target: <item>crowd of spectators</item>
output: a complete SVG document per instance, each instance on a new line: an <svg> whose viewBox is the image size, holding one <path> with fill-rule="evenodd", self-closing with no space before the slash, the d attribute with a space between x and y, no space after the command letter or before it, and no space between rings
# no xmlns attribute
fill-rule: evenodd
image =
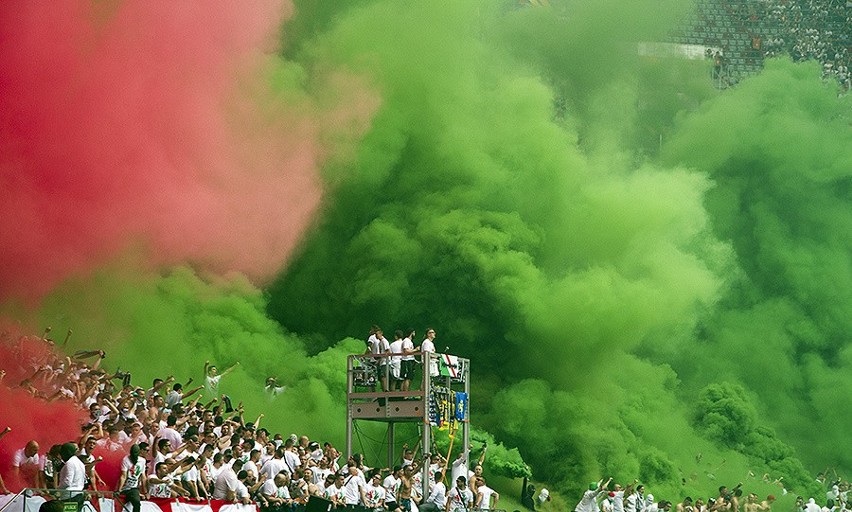
<svg viewBox="0 0 852 512"><path fill-rule="evenodd" d="M845 0L764 0L768 24L782 28L780 32L763 41L763 49L765 57L771 57L780 54L788 54L795 60L816 60L823 64L823 77L836 79L847 92L852 86L852 76L849 72L850 56L850 28L852 28L852 6Z"/></svg>
<svg viewBox="0 0 852 512"><path fill-rule="evenodd" d="M482 472L483 449L478 464L470 471L461 454L450 464L439 454L420 454L404 445L399 464L392 468L370 468L359 453L346 460L330 442L321 443L305 435L275 433L263 426L264 415L246 419L242 402L233 405L230 398L219 393L219 383L235 366L220 370L208 361L204 364L205 382L193 386L193 381L179 382L172 376L153 379L149 386L136 386L127 372L103 370L104 351L82 351L64 357L46 336L6 338L0 341L6 345L7 368L20 368L17 378L0 373L0 386L24 393L49 406L56 401L75 404L84 420L71 428L79 432L73 439L48 447L31 440L15 451L10 472L3 475L10 488L0 478L0 493L10 493L24 488L39 489L47 496L80 503L92 493L113 493L133 512L139 512L143 498L215 499L239 503L256 503L263 511L284 512L303 510L310 498L324 499L341 508L363 507L372 510L411 510L419 505L425 510L492 510L500 496L486 485ZM422 494L422 464L429 464L429 494ZM284 389L270 376L265 389L273 396ZM394 372L398 388L404 387L406 374ZM430 328L425 340L428 347L435 334ZM0 435L0 439L12 430L7 427Z"/></svg>
<svg viewBox="0 0 852 512"><path fill-rule="evenodd" d="M0 476L0 493L28 488L62 500L80 502L91 493L115 493L128 511L139 512L142 498L214 499L246 504L255 503L265 512L292 512L304 509L310 499L326 500L337 507L376 510L466 511L495 509L501 496L488 486L481 470L487 446L470 469L462 453L451 462L436 453L422 454L404 444L398 464L391 468L369 467L359 453L345 460L330 442L321 443L305 435L274 433L263 426L263 413L247 422L243 403L232 404L230 398L219 393L219 383L236 365L220 371L208 361L204 364L205 382L193 386L192 378L182 384L170 376L155 379L146 387L133 385L129 372L106 372L102 367L104 351L82 351L63 357L45 336L0 340L5 346L6 368L17 368L17 377L0 370L0 386L28 395L46 405L60 401L72 404L79 410L78 436L45 448L33 439L14 449L9 471ZM610 480L592 483L575 508L575 512L733 512L769 512L776 498L745 493L741 483L731 489L720 487L718 494L706 499L687 497L677 502L656 499L637 480L623 486ZM818 476L827 489L825 497L798 498L794 512L844 512L850 509L849 483ZM403 387L401 355L413 351L413 331L396 333L399 348L386 348L380 328L372 329L366 352L380 355L388 352L400 355L399 369L390 372L397 381L396 389ZM534 486L525 482L521 503L531 511L551 497L544 488L536 495ZM283 391L274 378L267 379L267 391L274 395ZM422 345L432 349L435 331L428 328ZM427 492L423 493L423 465L428 465ZM11 431L8 426L0 432L0 444ZM395 389L391 383L382 383L386 389ZM215 397L203 402L202 396Z"/></svg>
<svg viewBox="0 0 852 512"><path fill-rule="evenodd" d="M840 83L842 92L848 92L852 86L852 75L849 70L852 27L852 0L697 0L697 11L685 19L681 28L672 35L674 42L703 45L708 48L705 56L713 61L712 77L721 89L736 84L739 80L760 70L764 59L785 55L796 61L814 60L822 64L822 78Z"/></svg>
<svg viewBox="0 0 852 512"><path fill-rule="evenodd" d="M611 478L606 481L592 482L575 507L575 512L668 512L673 509L677 512L767 512L771 511L776 498L773 494L763 498L752 492L744 492L742 482L731 488L722 485L718 489L718 493L706 498L688 496L677 502L661 499L657 499L636 480L625 485L613 483ZM852 484L835 478L829 483L821 473L816 480L826 486L826 495L815 498L797 497L792 512L843 512L852 510L852 504L848 501L852 496ZM535 510L534 488L525 490L523 502L527 508ZM763 479L767 483L781 484L779 481L771 482L766 474Z"/></svg>

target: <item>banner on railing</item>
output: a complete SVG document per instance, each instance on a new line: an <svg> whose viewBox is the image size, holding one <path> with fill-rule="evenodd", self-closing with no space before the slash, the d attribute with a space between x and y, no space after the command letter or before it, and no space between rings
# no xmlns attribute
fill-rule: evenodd
<svg viewBox="0 0 852 512"><path fill-rule="evenodd" d="M155 499L141 501L141 512L258 512L258 507L254 504L244 505L220 500L196 501L181 499ZM38 512L39 508L46 500L42 496L8 495L0 495L0 509L4 509L3 512ZM84 502L81 512L130 512L129 504L122 511L122 502L111 498L94 498Z"/></svg>

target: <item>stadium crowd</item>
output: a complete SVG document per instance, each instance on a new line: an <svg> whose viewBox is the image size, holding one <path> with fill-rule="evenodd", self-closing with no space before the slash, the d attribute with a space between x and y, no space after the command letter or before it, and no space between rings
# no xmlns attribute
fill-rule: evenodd
<svg viewBox="0 0 852 512"><path fill-rule="evenodd" d="M230 398L219 393L219 384L237 365L220 370L209 362L204 363L205 383L193 386L192 379L180 384L171 376L153 379L149 387L133 386L129 373L102 370L104 351L82 351L62 357L47 337L0 338L7 369L16 367L17 377L0 370L0 385L47 403L63 401L75 404L84 420L73 427L81 433L69 441L44 448L34 439L14 449L9 471L0 476L0 493L6 494L28 488L65 501L83 502L85 494L115 493L128 511L140 512L142 498L183 498L193 500L220 500L245 504L256 503L263 512L293 512L304 510L310 498L320 498L339 508L382 511L445 511L496 510L500 495L487 485L481 469L488 447L484 446L471 470L461 454L450 463L438 453L422 454L404 444L399 463L392 468L370 467L359 453L345 460L330 442L321 443L305 435L274 433L262 426L263 414L247 422L242 402L233 407ZM706 499L687 497L677 502L656 499L636 480L622 486L611 479L591 483L575 508L575 512L721 512L769 512L776 497L744 492L741 483L733 488L719 487L718 494ZM434 350L435 331L429 328L419 348L413 345L413 330L396 333L395 345L385 340L380 328L372 328L365 352L398 354L400 359L390 373L396 383L382 383L383 388L402 389L412 374L401 365L401 355L419 350ZM849 510L849 483L820 476L828 491L820 500L799 498L793 512L844 512ZM532 511L551 499L547 489L537 490L524 480L521 504ZM272 396L285 391L272 376L266 380L266 391ZM113 461L116 473L113 479L102 474L102 463ZM428 494L421 493L424 463L429 465ZM8 426L0 432L0 445L11 430ZM213 399L202 403L202 391Z"/></svg>
<svg viewBox="0 0 852 512"><path fill-rule="evenodd" d="M74 403L86 420L72 427L81 433L67 442L43 448L35 439L15 449L10 471L0 476L0 493L16 492L24 488L45 490L43 494L82 504L85 495L114 492L131 512L139 512L142 498L183 498L257 504L262 511L283 512L302 510L312 496L327 500L337 507L376 510L429 510L493 510L500 496L487 486L482 474L485 447L473 470L469 470L461 455L449 464L440 454L424 454L421 458L405 444L398 464L392 468L369 468L359 453L344 461L332 443L321 443L305 435L274 433L262 426L264 414L247 421L241 401L235 407L228 396L219 393L219 383L239 364L220 370L208 361L204 365L205 383L193 385L192 378L181 384L172 376L154 379L147 388L132 384L129 372L107 372L101 367L105 354L103 350L81 351L62 357L46 335L0 339L6 347L7 368L19 368L17 379L0 372L0 385L28 394L45 404L60 401ZM412 329L389 344L374 328L366 352L399 354L391 359L393 383L386 383L392 389L407 389L414 369L402 359L414 351ZM422 496L422 464L429 464L430 495ZM266 392L272 396L285 391L274 377L266 379ZM433 350L434 331L430 328L417 350ZM113 460L118 478L105 477L103 466ZM11 430L8 426L0 435L0 442Z"/></svg>
<svg viewBox="0 0 852 512"><path fill-rule="evenodd" d="M765 39L762 43L764 57L772 57L782 54L789 54L793 60L816 60L823 64L823 78L835 78L846 91L852 89L852 76L849 71L850 59L850 27L852 27L852 5L845 0L768 0L755 3L764 9L766 24L775 27L780 27L780 32Z"/></svg>
<svg viewBox="0 0 852 512"><path fill-rule="evenodd" d="M754 493L744 493L742 482L732 488L720 486L717 494L706 499L687 497L676 503L665 500L658 500L650 493L646 493L645 487L636 480L624 486L612 482L611 478L606 481L600 481L591 483L575 508L575 512L668 512L673 509L677 512L766 512L771 510L776 499L774 495L769 495L763 498ZM806 499L800 496L796 498L793 512L839 512L850 510L849 497L850 486L848 482L837 480L827 482L822 474L816 479L827 486L825 498L820 497L821 505L813 498ZM526 504L532 500L534 489L526 491L524 498ZM767 477L763 479L768 482Z"/></svg>

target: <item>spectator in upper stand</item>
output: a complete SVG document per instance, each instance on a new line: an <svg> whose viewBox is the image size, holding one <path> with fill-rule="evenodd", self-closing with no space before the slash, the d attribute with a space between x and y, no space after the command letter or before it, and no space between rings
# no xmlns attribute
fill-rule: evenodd
<svg viewBox="0 0 852 512"><path fill-rule="evenodd" d="M389 349L391 354L390 361L390 374L391 381L389 385L389 390L394 391L401 390L402 381L401 358L403 351L403 332L400 330L396 330L394 334L395 340L389 344Z"/></svg>
<svg viewBox="0 0 852 512"><path fill-rule="evenodd" d="M205 382L205 386L208 396L215 397L219 397L219 386L221 378L232 371L241 363L237 362L220 373L218 372L218 368L214 365L210 365L210 360L206 361L204 366Z"/></svg>
<svg viewBox="0 0 852 512"><path fill-rule="evenodd" d="M531 483L528 484L528 480L527 477L524 477L522 488L521 505L530 510L535 510L535 501L534 497L535 493L535 486Z"/></svg>
<svg viewBox="0 0 852 512"><path fill-rule="evenodd" d="M264 391L269 398L272 399L276 397L285 391L286 387L282 385L279 385L277 378L272 376L268 376L265 383Z"/></svg>
<svg viewBox="0 0 852 512"><path fill-rule="evenodd" d="M170 409L173 409L175 405L182 403L184 399L189 397L201 390L205 386L200 385L186 392L183 391L183 384L179 383L175 383L171 391L167 395L165 399L166 406ZM191 377L186 384L189 385L192 381Z"/></svg>

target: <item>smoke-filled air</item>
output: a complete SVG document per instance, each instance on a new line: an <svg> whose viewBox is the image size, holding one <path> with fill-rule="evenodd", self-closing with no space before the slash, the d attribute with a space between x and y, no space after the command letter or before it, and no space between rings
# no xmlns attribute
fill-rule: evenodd
<svg viewBox="0 0 852 512"><path fill-rule="evenodd" d="M708 495L721 485L744 481L761 494L816 494L814 475L828 467L846 475L851 470L852 364L852 97L821 77L818 63L768 59L763 71L722 92L711 86L707 62L638 56L637 42L662 40L694 6L681 0L554 0L541 7L517 8L515 1L402 2L389 0L264 2L10 1L0 4L0 309L5 335L75 332L61 351L104 349L106 368L132 371L134 383L146 387L154 376L201 377L205 361L239 365L222 385L277 432L304 432L339 444L344 440L346 355L363 352L369 327L436 329L438 349L471 359L473 445L490 440L485 474L513 478L529 475L572 504L589 482L611 476L622 482L637 478L658 496ZM0 464L12 445L33 437L58 442L42 418L75 413L35 402L8 388L0 404L0 428L20 409L10 438L0 443ZM287 387L271 407L262 390L270 374ZM7 386L16 374L3 357Z"/></svg>

